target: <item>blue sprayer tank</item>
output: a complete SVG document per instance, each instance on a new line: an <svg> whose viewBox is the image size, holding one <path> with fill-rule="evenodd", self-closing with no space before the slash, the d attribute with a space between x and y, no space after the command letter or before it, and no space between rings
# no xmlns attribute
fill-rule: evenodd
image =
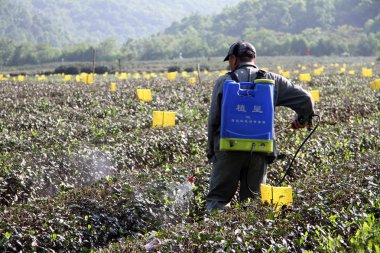
<svg viewBox="0 0 380 253"><path fill-rule="evenodd" d="M270 153L273 152L274 126L274 80L264 79L257 79L253 82L242 82L238 83L232 80L226 80L223 85L223 92L221 114L220 151L249 151Z"/></svg>

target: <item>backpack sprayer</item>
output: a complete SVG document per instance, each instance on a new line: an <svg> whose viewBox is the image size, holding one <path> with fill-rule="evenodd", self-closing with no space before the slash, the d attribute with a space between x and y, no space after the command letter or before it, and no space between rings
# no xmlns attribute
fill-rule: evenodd
<svg viewBox="0 0 380 253"><path fill-rule="evenodd" d="M225 80L223 88L222 109L220 139L220 151L250 151L252 159L252 152L272 153L274 149L274 80L266 79L257 79L253 82L238 82L231 80ZM317 114L309 118L302 117L297 120L302 124L308 123L308 128L310 132L299 147L293 157L282 178L279 182L276 187L261 184L261 192L262 202L275 203L276 209L293 202L291 187L280 187L286 177L289 173L292 165L297 155L302 147L311 136L319 125L320 118ZM318 122L311 131L311 121L313 117L318 117ZM253 193L249 186L247 181L248 189Z"/></svg>

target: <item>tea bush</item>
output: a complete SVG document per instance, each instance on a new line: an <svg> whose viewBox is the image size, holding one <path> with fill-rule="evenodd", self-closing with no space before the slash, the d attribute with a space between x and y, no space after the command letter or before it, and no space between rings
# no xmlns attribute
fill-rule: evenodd
<svg viewBox="0 0 380 253"><path fill-rule="evenodd" d="M301 83L296 77L292 81L308 90L320 89L321 100L315 107L322 118L318 129L299 154L285 183L293 187L294 204L278 213L270 207L263 206L257 198L240 204L235 197L226 212L206 213L204 199L207 191L210 166L205 159L207 118L213 81L218 77L217 73L202 77L202 84L189 85L186 79L168 81L161 78L117 80L117 92L109 92L109 79L99 78L91 85L49 80L40 82L28 78L26 82L0 81L0 251L37 252L46 251L87 252L143 252L145 244L155 237L161 240L160 251L165 252L337 252L377 251L379 246L380 180L379 160L380 140L380 92L369 89L370 78L329 73L312 79L310 83ZM279 150L288 157L268 167L268 182L274 185L279 181L289 160L308 132L290 130L288 126L294 116L293 111L278 107L276 114L276 135ZM154 110L176 111L176 126L168 128L152 128L152 114ZM195 187L192 193L178 203L176 188L189 177L195 177ZM138 102L136 88L151 88L154 100L150 103Z"/></svg>

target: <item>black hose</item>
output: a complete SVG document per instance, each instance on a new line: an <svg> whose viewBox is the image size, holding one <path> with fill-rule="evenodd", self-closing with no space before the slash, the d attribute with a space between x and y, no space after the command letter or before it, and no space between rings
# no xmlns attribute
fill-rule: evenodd
<svg viewBox="0 0 380 253"><path fill-rule="evenodd" d="M312 135L315 131L319 125L320 121L320 116L315 114L311 117L317 117L318 119L318 121L315 126L301 144L298 148L289 165L286 170L284 175L277 185L280 186L284 180L285 178L289 173L292 165L296 157L303 146ZM257 194L250 188L248 181L248 172L252 158L254 150L254 144L252 144L252 148L251 148L249 161L248 166L246 169L246 182L248 190L250 191L252 195L253 195Z"/></svg>
<svg viewBox="0 0 380 253"><path fill-rule="evenodd" d="M319 126L320 120L320 116L315 114L311 117L317 117L318 119L318 121L315 126L304 140L297 150L290 163L287 169L286 170L284 175L277 185L280 186L284 180L285 178L289 173L291 169L291 167L295 159L303 145L304 145L314 132L317 128Z"/></svg>

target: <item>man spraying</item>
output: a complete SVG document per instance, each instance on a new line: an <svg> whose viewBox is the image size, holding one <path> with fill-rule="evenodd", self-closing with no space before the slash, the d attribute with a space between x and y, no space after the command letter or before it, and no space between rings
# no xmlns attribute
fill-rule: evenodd
<svg viewBox="0 0 380 253"><path fill-rule="evenodd" d="M223 85L226 80L234 80L240 82L252 82L257 79L269 79L274 81L274 92L273 96L274 106L285 106L290 108L296 112L297 116L291 123L293 129L305 128L314 113L314 104L310 94L299 86L292 84L289 80L282 76L277 74L260 70L256 65L256 48L251 44L244 41L238 41L230 46L228 53L224 60L229 62L229 66L231 71L217 80L214 87L208 121L208 146L207 155L208 159L212 164L212 169L209 188L209 191L206 197L206 210L223 209L231 201L238 187L240 181L239 197L239 201L243 201L260 193L260 184L266 182L266 175L267 165L275 160L276 152L274 144L274 152L269 154L265 153L245 151L221 151L220 144L222 109Z"/></svg>

